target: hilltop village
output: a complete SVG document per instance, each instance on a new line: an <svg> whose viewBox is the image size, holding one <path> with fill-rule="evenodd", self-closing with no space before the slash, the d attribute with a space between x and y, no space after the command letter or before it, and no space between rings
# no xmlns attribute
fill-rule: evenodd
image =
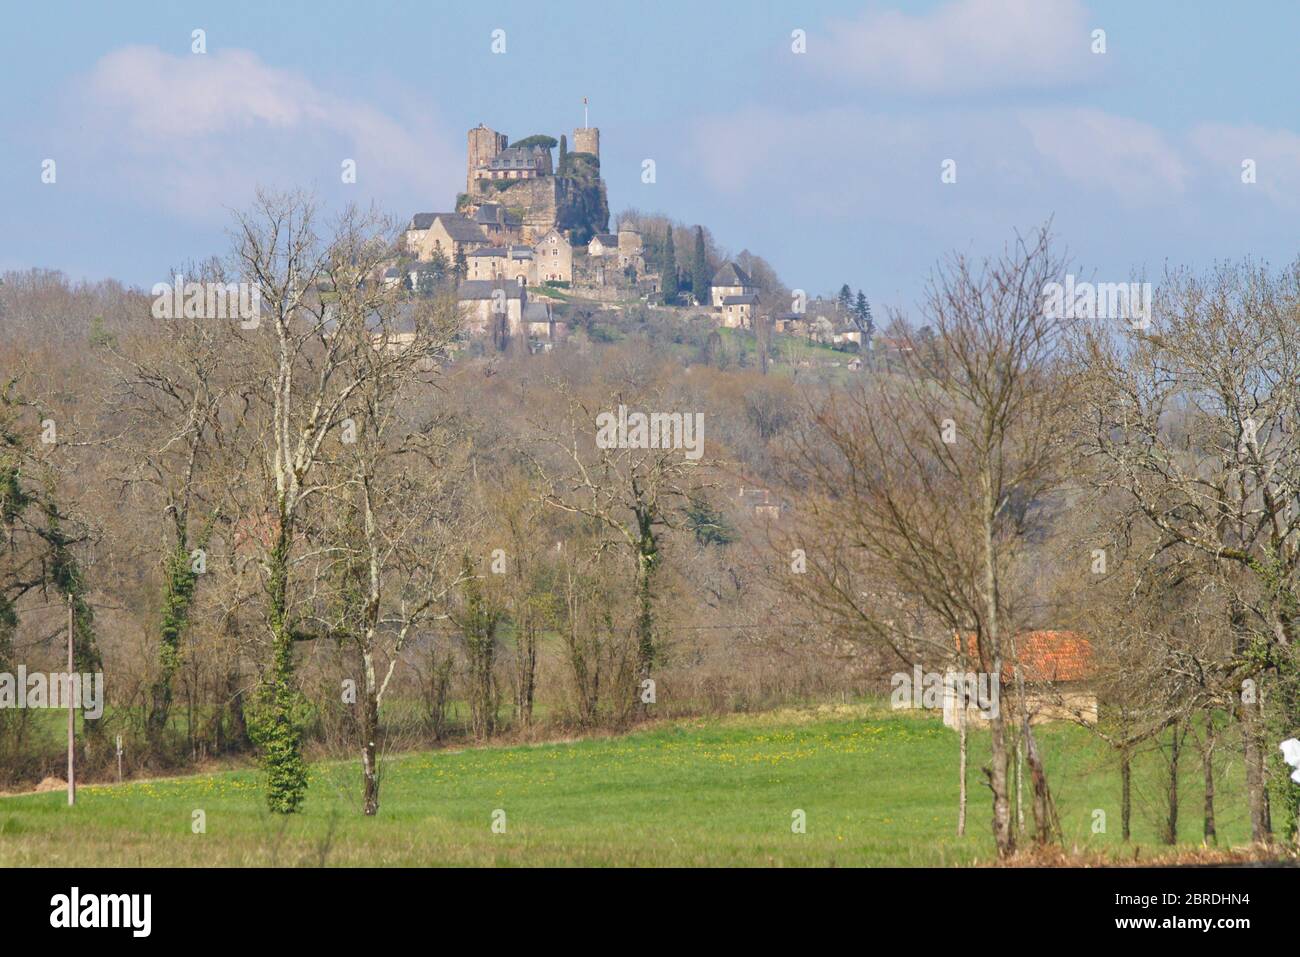
<svg viewBox="0 0 1300 957"><path fill-rule="evenodd" d="M857 369L872 348L909 349L908 343L875 337L870 307L860 290L855 297L846 283L836 297L812 298L784 286L763 259L746 252L732 259L717 250L704 226L684 226L664 218L627 210L611 228L606 185L601 174L600 129L584 126L558 139L539 133L516 141L480 123L467 133L465 188L450 211L414 213L403 234L401 259L385 271L383 281L404 286L417 296L454 290L468 339L483 348L549 351L579 330L589 338L614 335L619 322L652 313L696 328L736 330L764 342L760 364L780 352L780 337L810 346L799 351L798 365L825 363ZM708 343L711 349L725 348L716 334Z"/></svg>

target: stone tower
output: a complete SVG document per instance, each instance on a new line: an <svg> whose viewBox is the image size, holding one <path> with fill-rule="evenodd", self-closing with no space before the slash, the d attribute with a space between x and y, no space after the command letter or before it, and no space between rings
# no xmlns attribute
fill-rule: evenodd
<svg viewBox="0 0 1300 957"><path fill-rule="evenodd" d="M591 154L599 158L599 128L585 127L574 129L572 151Z"/></svg>
<svg viewBox="0 0 1300 957"><path fill-rule="evenodd" d="M468 131L467 166L467 193L474 194L474 176L475 170L487 165L492 159L508 146L508 136L490 129L481 123L477 127Z"/></svg>

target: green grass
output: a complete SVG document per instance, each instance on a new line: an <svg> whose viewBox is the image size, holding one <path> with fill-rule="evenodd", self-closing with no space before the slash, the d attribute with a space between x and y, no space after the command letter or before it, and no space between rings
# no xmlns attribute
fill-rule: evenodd
<svg viewBox="0 0 1300 957"><path fill-rule="evenodd" d="M980 783L986 735L972 735L969 835L955 838L957 737L933 717L858 706L669 722L628 736L543 745L420 753L391 758L386 765L380 815L368 820L359 813L359 774L356 761L315 765L305 810L287 819L266 812L255 770L82 789L71 810L62 792L0 799L0 866L59 865L937 865L987 861L992 857L987 790ZM1119 780L1102 747L1083 729L1053 724L1039 730L1068 846L1119 852ZM1134 841L1156 851L1161 787L1154 757L1146 758L1135 775ZM1238 760L1222 771L1218 795L1220 840L1224 846L1247 842ZM1199 766L1189 754L1184 789L1183 835L1191 845L1200 843ZM494 835L490 825L495 809L506 811L507 832ZM1092 834L1093 809L1107 812L1107 833ZM807 833L791 833L792 811L806 812ZM204 811L207 833L192 834L193 811Z"/></svg>

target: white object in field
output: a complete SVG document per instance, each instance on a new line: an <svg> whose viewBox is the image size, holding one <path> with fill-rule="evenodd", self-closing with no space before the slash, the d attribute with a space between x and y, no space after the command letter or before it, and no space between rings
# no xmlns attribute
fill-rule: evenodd
<svg viewBox="0 0 1300 957"><path fill-rule="evenodd" d="M1284 761L1294 769L1291 775L1291 779L1300 785L1300 739L1292 738L1280 743L1280 749L1283 753Z"/></svg>

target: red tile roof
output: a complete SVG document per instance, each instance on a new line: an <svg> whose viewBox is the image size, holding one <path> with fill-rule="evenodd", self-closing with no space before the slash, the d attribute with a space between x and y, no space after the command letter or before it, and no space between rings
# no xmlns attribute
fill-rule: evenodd
<svg viewBox="0 0 1300 957"><path fill-rule="evenodd" d="M1090 641L1080 633L1065 631L1041 630L1018 633L1016 637L1016 645L1024 678L1027 682L1066 682L1084 680L1092 674L1093 652ZM1004 679L1010 679L1013 674L1010 658L1010 642L1003 646L1007 661L1003 662ZM968 653L972 658L976 655L975 636L970 634L967 638Z"/></svg>

